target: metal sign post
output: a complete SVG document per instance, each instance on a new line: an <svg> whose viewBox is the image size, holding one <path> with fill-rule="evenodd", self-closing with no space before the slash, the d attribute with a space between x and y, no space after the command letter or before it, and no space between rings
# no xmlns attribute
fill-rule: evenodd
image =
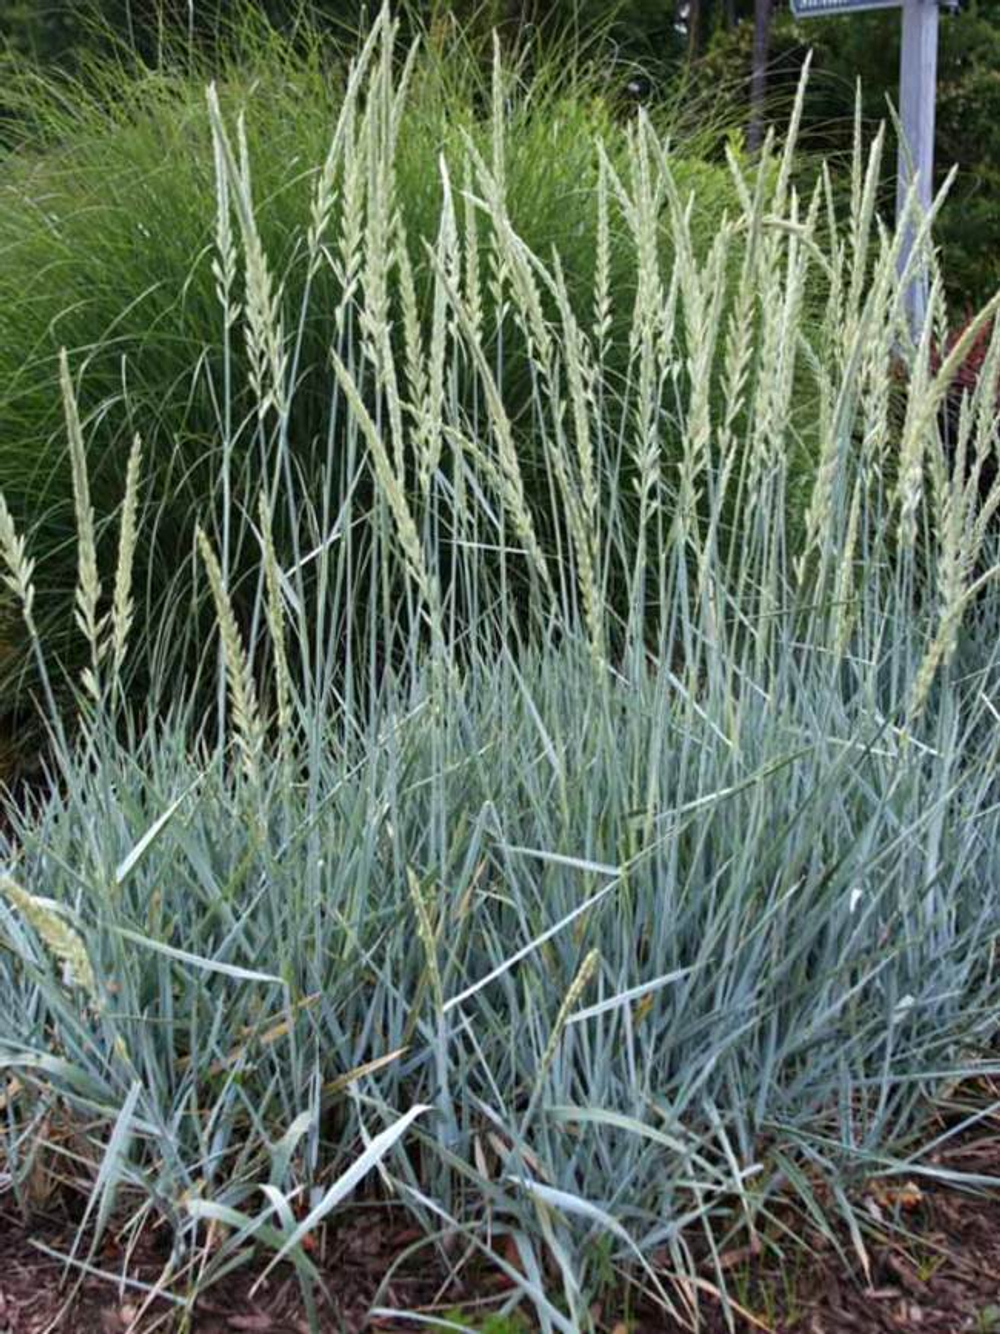
<svg viewBox="0 0 1000 1334"><path fill-rule="evenodd" d="M929 209L932 201L939 8L939 0L790 0L792 12L796 19L895 7L902 7L902 41L900 71L900 114L902 131L898 155L896 212L897 226L901 225L903 207L910 187L916 181L917 196L922 210ZM925 320L929 282L926 265L920 267L906 294L906 308L911 331L916 338ZM900 272L908 265L913 248L915 229L912 223L906 228L900 261Z"/></svg>
<svg viewBox="0 0 1000 1334"><path fill-rule="evenodd" d="M937 0L904 0L900 76L900 113L902 132L898 162L896 214L899 223L907 195L915 180L917 196L922 212L929 210L932 202L939 11ZM921 265L906 294L906 306L911 332L915 339L923 327L927 306L929 279L926 265ZM900 272L910 260L914 239L915 225L913 221L907 226L900 258Z"/></svg>

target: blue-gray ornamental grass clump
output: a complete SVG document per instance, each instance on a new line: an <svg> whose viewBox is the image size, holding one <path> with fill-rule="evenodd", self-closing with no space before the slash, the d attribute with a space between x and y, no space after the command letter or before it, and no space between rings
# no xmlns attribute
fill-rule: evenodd
<svg viewBox="0 0 1000 1334"><path fill-rule="evenodd" d="M705 247L666 142L641 115L616 160L595 143L595 244L586 305L571 292L566 257L527 243L509 209L501 65L487 142L469 136L435 171L438 223L425 257L429 323L414 296L390 168L404 102L385 17L352 70L302 238L304 262L343 278L322 386L312 384L297 356L319 286L290 290L259 221L258 146L215 92L208 100L221 347L245 347L252 376L249 417L216 391L220 426L192 555L212 616L197 670L136 614L135 557L161 521L139 404L106 405L130 433L106 565L94 501L101 424L80 413L87 357L67 354L58 403L72 452L79 663L52 655L33 612L38 567L8 504L0 504L0 553L51 724L51 782L0 832L0 1055L6 1074L3 1140L12 1191L27 1206L33 1166L72 1151L72 1176L91 1192L67 1263L101 1268L103 1237L158 1223L173 1242L157 1291L184 1310L253 1245L264 1266L290 1261L314 1328L324 1291L309 1240L364 1197L407 1211L434 1251L499 1267L534 1329L576 1334L638 1283L646 1300L690 1321L707 1293L738 1314L724 1254L751 1241L788 1254L787 1209L869 1272L860 1184L867 1174L940 1179L941 1109L963 1082L997 1070L1000 838L996 551L972 464L994 450L1000 332L962 417L957 457L940 437L940 407L965 347L932 369L928 341L947 319L937 282L921 347L908 342L897 244L875 211L881 141L854 154L848 216L839 216L826 174L805 198L794 185L794 127L753 166L729 155L734 205ZM297 399L322 394L331 429L318 472L300 468ZM506 340L518 347L526 390L517 422L502 391ZM612 274L612 245L631 249L636 279L624 310ZM148 699L121 687L133 653L147 656Z"/></svg>

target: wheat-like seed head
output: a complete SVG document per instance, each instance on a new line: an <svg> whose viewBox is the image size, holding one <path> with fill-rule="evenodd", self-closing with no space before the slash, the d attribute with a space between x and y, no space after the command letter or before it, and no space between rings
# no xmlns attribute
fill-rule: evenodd
<svg viewBox="0 0 1000 1334"><path fill-rule="evenodd" d="M429 572L417 528L402 484L394 469L383 441L365 405L352 376L335 351L331 350L330 356L340 386L368 444L376 479L392 514L406 563L431 615L438 633L443 630L437 582Z"/></svg>
<svg viewBox="0 0 1000 1334"><path fill-rule="evenodd" d="M558 1012L540 1062L536 1076L536 1087L543 1082L554 1060L563 1032L575 1006L586 989L600 962L600 950L594 947L585 957L576 975L570 985Z"/></svg>
<svg viewBox="0 0 1000 1334"><path fill-rule="evenodd" d="M0 891L12 904L35 931L51 954L63 966L66 985L79 987L95 1005L100 1001L96 979L82 936L67 923L55 901L31 895L7 876L0 875Z"/></svg>
<svg viewBox="0 0 1000 1334"><path fill-rule="evenodd" d="M957 627L953 618L948 621L942 620L934 637L930 642L921 661L914 679L907 708L907 725L912 728L918 721L923 712L928 697L939 668L948 655L950 645L952 645L957 634Z"/></svg>
<svg viewBox="0 0 1000 1334"><path fill-rule="evenodd" d="M425 897L418 878L412 868L407 867L407 880L410 896L416 914L418 936L423 947L434 1000L436 1013L441 1014L444 1007L443 985L438 960L438 944Z"/></svg>
<svg viewBox="0 0 1000 1334"><path fill-rule="evenodd" d="M595 550L600 546L599 491L595 450L591 426L592 405L593 401L589 386L592 382L592 352L586 336L580 327L573 312L560 258L555 254L553 261L555 294L562 325L562 364L565 372L574 434L576 459L583 510Z"/></svg>
<svg viewBox="0 0 1000 1334"><path fill-rule="evenodd" d="M677 208L677 189L670 165L667 143L661 142L643 109L640 114L631 144L630 163L633 192L632 228L636 246L638 266L636 312L640 320L650 319L655 323L662 300L663 283L660 266L661 199L666 196L674 223L685 210ZM688 216L682 223L679 235L672 237L679 275L683 281L693 269L694 260Z"/></svg>
<svg viewBox="0 0 1000 1334"><path fill-rule="evenodd" d="M694 523L696 496L702 475L708 466L712 432L712 404L713 370L726 290L727 261L731 236L730 229L724 225L718 232L705 265L704 276L697 274L693 257L690 261L691 271L687 282L682 285L682 293L685 289L685 326L688 348L689 399L681 473L681 505Z"/></svg>
<svg viewBox="0 0 1000 1334"><path fill-rule="evenodd" d="M791 115L784 135L783 148L773 199L773 212L779 216L784 210L787 191L792 180L796 159L796 153L813 53L809 51L803 63Z"/></svg>
<svg viewBox="0 0 1000 1334"><path fill-rule="evenodd" d="M613 300L611 286L611 236L609 202L609 187L607 158L603 146L598 144L598 174L596 200L597 223L596 228L594 272L593 320L592 329L598 362L602 363L607 353L613 318Z"/></svg>
<svg viewBox="0 0 1000 1334"><path fill-rule="evenodd" d="M518 234L510 219L503 179L488 168L473 142L467 136L465 142L469 162L474 169L481 193L488 210L498 258L498 269L493 282L499 282L499 272L510 283L515 298L511 304L511 313L524 330L530 352L541 368L551 366L554 349L536 274L542 267ZM501 317L504 307L498 304L496 313ZM501 295L498 289L495 299Z"/></svg>
<svg viewBox="0 0 1000 1334"><path fill-rule="evenodd" d="M420 403L425 399L427 391L427 375L423 333L413 271L406 231L401 215L397 215L395 227L394 252L396 265L399 276L400 306L402 311L405 376L409 402Z"/></svg>
<svg viewBox="0 0 1000 1334"><path fill-rule="evenodd" d="M401 477L406 473L406 444L395 356L391 340L390 282L395 255L395 165L393 151L391 60L387 57L379 65L365 116L362 134L367 155L368 211L362 267L362 302L360 320L365 354L372 363L388 414L395 472Z"/></svg>
<svg viewBox="0 0 1000 1334"><path fill-rule="evenodd" d="M224 585L219 564L207 536L199 526L197 541L211 589L223 650L236 741L242 757L244 772L251 781L257 781L263 745L263 730L260 719L251 667L243 646L232 605Z"/></svg>
<svg viewBox="0 0 1000 1334"><path fill-rule="evenodd" d="M860 465L866 485L885 474L891 442L891 392L893 381L893 359L895 355L895 343L893 327L889 314L891 295L888 285L884 285L874 323L874 332L862 365L860 397L862 412L862 449Z"/></svg>
<svg viewBox="0 0 1000 1334"><path fill-rule="evenodd" d="M988 459L995 464L1000 462L1000 405L996 393L1000 385L1000 319L995 319L988 349L982 364L975 392L975 434L973 444L974 465L968 483L970 498L978 494L982 470ZM974 516L971 541L975 552L979 552L1000 503L1000 468L987 497L977 506L973 506Z"/></svg>
<svg viewBox="0 0 1000 1334"><path fill-rule="evenodd" d="M818 393L817 409L819 450L809 502L806 510L803 543L796 565L796 577L799 583L803 582L810 567L810 557L815 553L819 554L820 566L817 582L817 592L821 589L831 548L825 540L834 519L834 497L844 462L839 434L835 428L836 416L833 387L828 374L818 367L816 377Z"/></svg>
<svg viewBox="0 0 1000 1334"><path fill-rule="evenodd" d="M834 651L839 660L843 657L848 648L856 617L854 568L861 512L862 494L860 479L856 479L852 495L847 528L842 551L839 556L839 565L834 592L835 615L834 628Z"/></svg>
<svg viewBox="0 0 1000 1334"><path fill-rule="evenodd" d="M933 322L927 318L923 328L914 366L911 372L906 414L899 455L899 476L896 493L899 510L898 539L904 550L912 550L916 539L916 516L923 491L927 420L925 406L930 397L930 354L933 336ZM935 289L931 297L938 300L940 293Z"/></svg>
<svg viewBox="0 0 1000 1334"><path fill-rule="evenodd" d="M262 420L273 405L279 416L285 413L287 395L286 378L287 358L281 314L281 294L274 284L257 226L253 204L250 158L243 114L237 120L237 156L233 153L222 117L217 91L212 84L206 93L217 161L227 183L227 191L235 206L244 248L246 289L245 302L247 348L251 367L251 383L255 393L258 415Z"/></svg>
<svg viewBox="0 0 1000 1334"><path fill-rule="evenodd" d="M354 139L357 105L362 83L371 65L372 57L378 43L392 38L385 33L388 20L386 11L382 10L376 17L362 48L350 63L346 87L327 154L318 176L310 207L310 224L307 236L310 276L314 276L320 266L325 238L338 195L338 179L344 175L343 158L345 151Z"/></svg>
<svg viewBox="0 0 1000 1334"><path fill-rule="evenodd" d="M451 344L450 325L453 321L448 292L458 293L461 269L458 233L449 173L443 156L439 163L442 186L442 205L434 257L434 287L428 362L427 388L423 408L423 418L418 463L421 486L425 494L440 463L446 371L448 367L448 351Z"/></svg>
<svg viewBox="0 0 1000 1334"><path fill-rule="evenodd" d="M447 276L438 267L437 272L441 279L459 328L464 336L464 345L475 366L485 398L492 436L497 446L499 467L497 475L504 504L510 514L517 534L529 555L532 567L550 598L554 600L555 590L537 534L534 521L527 498L512 427L498 384L471 322L470 315L458 292L449 284ZM478 450L471 450L475 458Z"/></svg>
<svg viewBox="0 0 1000 1334"><path fill-rule="evenodd" d="M719 441L719 451L723 458L728 458L735 436L736 423L743 409L753 350L754 314L756 294L755 271L760 234L763 226L765 174L759 171L755 190L752 197L744 186L742 193L743 213L741 225L744 236L740 276L734 299L728 316L725 343L722 398L725 406ZM731 148L728 152L730 171L742 185L740 169Z"/></svg>
<svg viewBox="0 0 1000 1334"><path fill-rule="evenodd" d="M970 492L969 507L974 516L971 528L970 543L971 559L973 563L978 557L991 523L1000 508L1000 475L998 475L982 502L978 502L978 491Z"/></svg>
<svg viewBox="0 0 1000 1334"><path fill-rule="evenodd" d="M477 205L473 197L471 167L467 159L464 165L463 196L463 249L465 261L463 298L469 315L470 326L476 339L481 336L484 315Z"/></svg>
<svg viewBox="0 0 1000 1334"><path fill-rule="evenodd" d="M237 253L232 226L230 193L225 158L218 136L213 136L213 155L216 190L216 251L212 264L212 271L216 281L216 294L224 313L225 328L230 328L238 317L239 308L232 295L236 279Z"/></svg>
<svg viewBox="0 0 1000 1334"><path fill-rule="evenodd" d="M598 664L605 660L605 609L592 546L585 507L580 492L579 482L571 476L567 459L568 451L561 421L563 404L553 403L555 440L546 442L549 460L559 488L576 566L577 581L583 605L584 617L592 658Z"/></svg>
<svg viewBox="0 0 1000 1334"><path fill-rule="evenodd" d="M92 694L97 694L98 688L95 673L104 650L103 637L104 618L98 616L98 607L102 591L98 571L93 507L90 499L87 463L82 429L66 351L62 349L60 353L60 380L69 445L77 530L78 562L78 579L76 593L76 623L86 639L91 651L92 666L85 675L85 683Z"/></svg>
<svg viewBox="0 0 1000 1334"><path fill-rule="evenodd" d="M32 581L35 561L26 555L26 537L18 534L4 494L0 490L0 555L7 570L3 581L16 595L24 618L30 629L33 625L32 610L34 599L34 589Z"/></svg>
<svg viewBox="0 0 1000 1334"><path fill-rule="evenodd" d="M852 192L854 196L850 218L850 233L852 257L851 281L847 296L848 317L845 321L845 336L849 336L850 327L857 319L862 306L866 287L871 278L868 257L871 243L881 172L885 135L885 126L881 125L869 150L863 185L860 178L863 139L860 118L857 118L855 127L853 183ZM857 113L860 117L860 100Z"/></svg>
<svg viewBox="0 0 1000 1334"><path fill-rule="evenodd" d="M117 683L127 650L128 639L134 615L134 605L132 595L132 576L137 537L137 517L142 448L140 436L136 433L129 456L126 471L126 482L121 514L118 549L111 615L111 642L114 678Z"/></svg>
<svg viewBox="0 0 1000 1334"><path fill-rule="evenodd" d="M344 140L340 215L337 230L338 241L336 252L329 259L340 290L335 316L338 332L342 332L347 313L356 293L363 261L363 237L366 200L366 186L365 161L357 130L355 109L353 103L349 108Z"/></svg>
<svg viewBox="0 0 1000 1334"><path fill-rule="evenodd" d="M499 36L495 29L493 35L493 54L491 84L491 165L493 178L501 195L505 194L506 188L505 174L506 150L505 70Z"/></svg>
<svg viewBox="0 0 1000 1334"><path fill-rule="evenodd" d="M974 394L977 401L977 452L986 452L990 441L996 442L995 430L1000 406L998 395L1000 388L1000 319L994 318L986 354L982 363Z"/></svg>
<svg viewBox="0 0 1000 1334"><path fill-rule="evenodd" d="M258 514L260 523L264 570L267 589L266 614L274 656L279 736L283 745L290 739L292 720L291 697L291 679L285 643L285 621L280 572L273 539L271 513L266 494L262 489L258 501Z"/></svg>
<svg viewBox="0 0 1000 1334"><path fill-rule="evenodd" d="M395 46L400 21L389 18L389 9L387 5L383 11L385 16L384 26L383 55L380 71L384 84L388 107L386 119L385 152L388 159L394 163L410 88L420 52L420 42L418 38L412 42L401 67L397 69Z"/></svg>

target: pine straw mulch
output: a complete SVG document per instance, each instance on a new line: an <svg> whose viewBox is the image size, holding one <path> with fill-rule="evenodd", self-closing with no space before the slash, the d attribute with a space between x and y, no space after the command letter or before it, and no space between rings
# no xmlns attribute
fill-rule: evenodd
<svg viewBox="0 0 1000 1334"><path fill-rule="evenodd" d="M754 1320L737 1319L737 1333L766 1329L774 1334L1000 1334L1000 1189L964 1190L924 1179L923 1183L870 1184L861 1204L871 1222L865 1232L870 1274L848 1273L833 1247L814 1238L812 1253L790 1254L787 1267L745 1250L724 1257L733 1292ZM401 1334L430 1326L417 1319L402 1322L370 1315L372 1300L389 1268L409 1249L380 1298L383 1306L443 1318L460 1306L473 1324L477 1308L482 1319L509 1295L509 1281L497 1271L464 1269L461 1280L445 1290L443 1272L428 1248L414 1246L420 1235L400 1214L361 1207L328 1231L311 1256L323 1275L335 1305L322 1311L322 1334ZM63 1280L64 1264L49 1252L68 1253L75 1230L71 1216L57 1214L55 1200L26 1227L9 1200L0 1200L0 1334L151 1334L178 1329L175 1310L161 1300L142 1313L143 1291L119 1288L103 1278L85 1274L74 1293ZM196 1303L191 1334L308 1334L295 1279L289 1269L276 1270L255 1289L261 1268L248 1265L225 1278ZM937 1154L937 1167L1000 1180L1000 1113L993 1113ZM610 1308L594 1313L605 1334L681 1334L662 1316L646 1315L624 1323L620 1312ZM166 1258L158 1235L140 1237L126 1264L129 1277L154 1284ZM124 1257L109 1240L94 1262L107 1272L121 1273ZM721 1334L727 1326L709 1297L704 1303L704 1334ZM853 1254L846 1231L840 1242L845 1253Z"/></svg>

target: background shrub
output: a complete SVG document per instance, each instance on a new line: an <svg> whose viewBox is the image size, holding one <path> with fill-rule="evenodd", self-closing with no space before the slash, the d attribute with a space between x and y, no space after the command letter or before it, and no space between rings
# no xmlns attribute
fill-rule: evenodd
<svg viewBox="0 0 1000 1334"><path fill-rule="evenodd" d="M38 616L55 650L66 653L74 520L65 427L58 404L58 349L69 349L91 465L91 494L102 551L121 493L133 433L141 429L146 463L144 497L156 519L136 560L140 617L150 630L150 659L187 641L195 661L202 648L190 614L199 604L193 538L196 521L220 531L267 477L273 440L254 418L257 402L245 338L227 328L217 297L217 182L201 72L148 72L132 79L112 64L92 70L87 84L32 80L33 134L2 168L0 312L0 478L17 525L30 530L38 561ZM412 313L424 340L433 332L433 274L426 247L439 243L443 206L442 161L448 167L456 228L478 227L483 340L522 454L530 501L550 541L547 468L532 439L530 374L524 333L496 314L491 275L495 242L488 215L465 196L475 178L474 155L500 162L509 223L530 250L545 260L558 251L573 309L588 324L597 234L598 144L619 173L625 170L630 124L618 115L597 72L526 48L483 76L477 54L456 37L445 51L425 42L413 65L397 127L365 128L366 93L348 133L352 153L373 154L353 178L354 204L345 205L343 161L331 186L338 194L321 254L309 257L308 236L317 180L344 97L347 66L316 39L290 43L268 28L242 29L240 50L218 77L219 98L227 121L244 112L255 223L284 321L283 336L294 385L281 435L304 490L336 514L343 456L328 349L360 367L366 302L365 231L371 224L374 173L387 183L386 290L393 347L402 358L405 322L399 253L404 247L412 273ZM614 298L605 356L607 393L615 393L629 366L628 330L636 286L635 252L619 207L609 198L608 279ZM701 161L695 141L670 155L678 190L695 198L694 243L702 252L736 197L725 166ZM237 544L226 546L227 576L241 621L250 595ZM475 414L467 368L449 364L449 392ZM670 230L664 221L655 238L663 259L671 252ZM231 305L245 300L243 275L232 274ZM286 514L275 515L276 541L285 553ZM227 452L225 494L220 492L219 450ZM665 430L660 448L677 453L677 436ZM555 314L551 292L541 291L546 320ZM407 51L398 43L391 58L398 74Z"/></svg>

